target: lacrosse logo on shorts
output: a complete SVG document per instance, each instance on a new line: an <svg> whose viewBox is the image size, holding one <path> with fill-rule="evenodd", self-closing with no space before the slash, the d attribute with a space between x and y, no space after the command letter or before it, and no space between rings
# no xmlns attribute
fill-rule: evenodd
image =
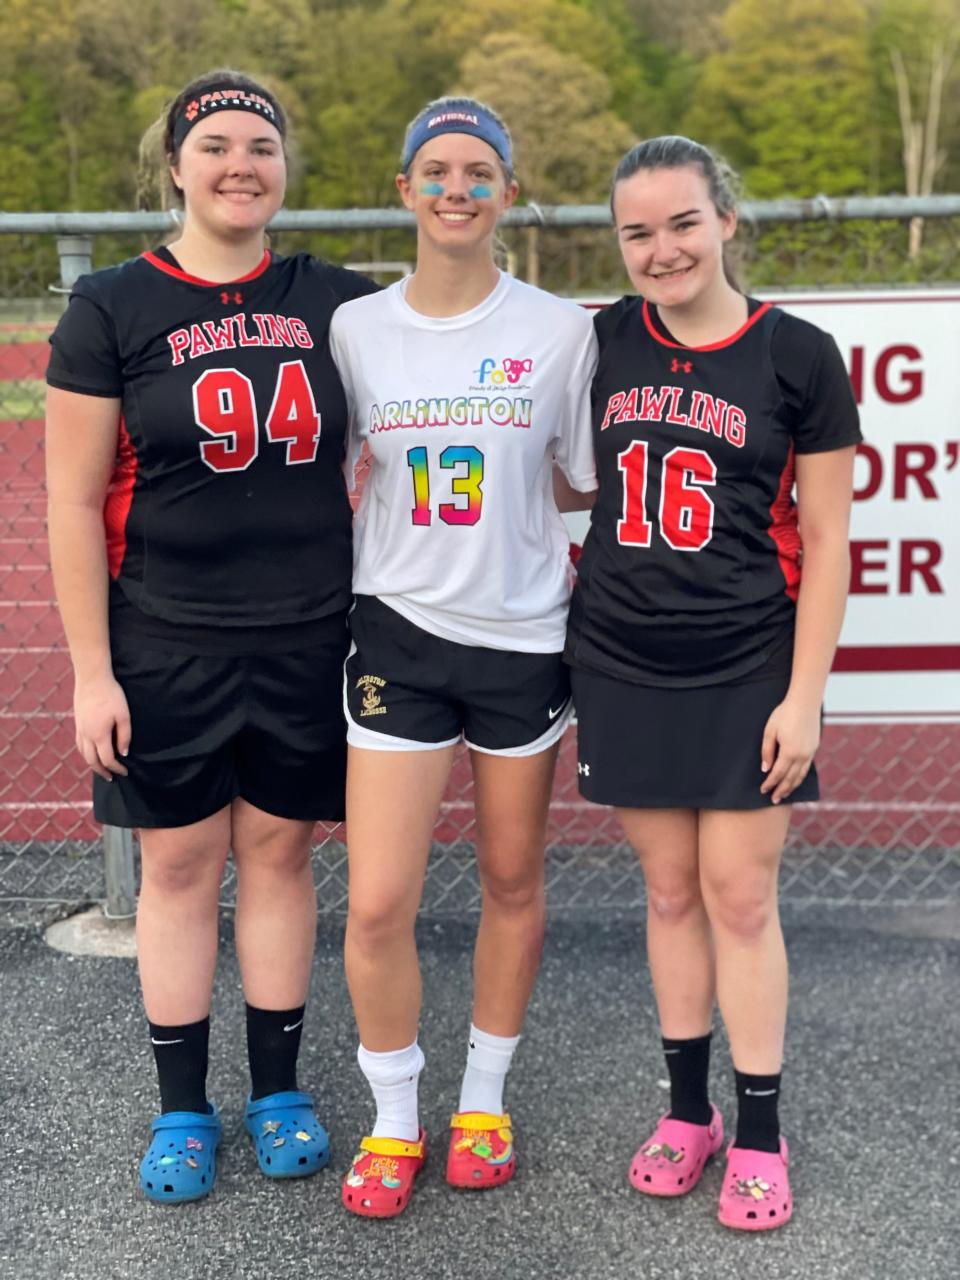
<svg viewBox="0 0 960 1280"><path fill-rule="evenodd" d="M380 691L384 689L387 683L383 678L373 675L363 675L356 681L356 688L363 690L362 709L359 714L363 717L386 714L388 709L383 705Z"/></svg>

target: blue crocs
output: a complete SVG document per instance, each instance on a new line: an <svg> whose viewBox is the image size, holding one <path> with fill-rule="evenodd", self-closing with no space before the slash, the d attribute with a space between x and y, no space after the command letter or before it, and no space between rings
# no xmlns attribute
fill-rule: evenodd
<svg viewBox="0 0 960 1280"><path fill-rule="evenodd" d="M181 1111L162 1114L152 1122L153 1139L140 1165L140 1187L148 1198L160 1203L178 1203L202 1198L212 1190L216 1174L215 1154L221 1135L221 1122L215 1106L208 1103L208 1114Z"/></svg>
<svg viewBox="0 0 960 1280"><path fill-rule="evenodd" d="M260 1170L270 1178L308 1177L323 1168L331 1158L328 1134L316 1118L311 1094L300 1091L283 1091L248 1101L245 1113L245 1125L254 1140Z"/></svg>

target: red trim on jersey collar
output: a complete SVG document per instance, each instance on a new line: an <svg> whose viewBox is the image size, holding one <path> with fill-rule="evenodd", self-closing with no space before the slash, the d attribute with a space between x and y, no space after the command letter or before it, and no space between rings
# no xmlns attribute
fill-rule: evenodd
<svg viewBox="0 0 960 1280"><path fill-rule="evenodd" d="M166 262L151 251L145 251L141 256L153 266L167 274L185 282L197 285L214 288L221 288L251 281L264 273L271 263L271 253L269 249L265 249L263 257L258 265L249 273L241 277L227 281L211 281L194 276L171 264Z"/></svg>
<svg viewBox="0 0 960 1280"><path fill-rule="evenodd" d="M647 330L656 341L669 348L698 352L708 352L724 348L733 344L774 305L765 301L753 312L736 332L717 342L700 346L688 346L670 340L657 330L650 313L648 300L644 299L642 306L642 314Z"/></svg>

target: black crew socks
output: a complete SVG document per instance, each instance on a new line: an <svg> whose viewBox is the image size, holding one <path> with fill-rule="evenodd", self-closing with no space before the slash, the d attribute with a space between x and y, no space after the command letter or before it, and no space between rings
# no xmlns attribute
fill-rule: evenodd
<svg viewBox="0 0 960 1280"><path fill-rule="evenodd" d="M171 1026L148 1022L157 1069L162 1112L183 1111L205 1113L207 1109L206 1080L208 1061L209 1022L209 1017L187 1025Z"/></svg>
<svg viewBox="0 0 960 1280"><path fill-rule="evenodd" d="M689 1039L677 1039L661 1038L670 1080L670 1118L696 1124L708 1124L712 1115L708 1095L708 1082L711 1033L700 1037Z"/></svg>
<svg viewBox="0 0 960 1280"><path fill-rule="evenodd" d="M739 1148L773 1152L778 1152L780 1135L778 1109L781 1080L781 1072L774 1075L751 1075L735 1070L738 1111L737 1129L734 1145Z"/></svg>
<svg viewBox="0 0 960 1280"><path fill-rule="evenodd" d="M252 1086L251 1095L254 1100L279 1092L297 1089L296 1070L305 1006L283 1011L263 1010L246 1003L247 1042Z"/></svg>

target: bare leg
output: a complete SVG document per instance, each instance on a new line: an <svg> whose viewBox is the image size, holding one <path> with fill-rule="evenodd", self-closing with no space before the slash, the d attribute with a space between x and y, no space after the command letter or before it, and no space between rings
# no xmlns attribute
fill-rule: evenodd
<svg viewBox="0 0 960 1280"><path fill-rule="evenodd" d="M544 851L546 819L558 747L553 747L530 757L500 757L472 751L478 838L477 854L482 890L482 913L474 954L474 1024L491 1034L507 1037L519 1035L539 966L545 925L544 876Z"/></svg>
<svg viewBox="0 0 960 1280"><path fill-rule="evenodd" d="M715 939L718 999L737 1070L752 1074L775 1074L781 1070L788 991L787 960L778 912L777 883L780 860L790 818L790 807L751 811L702 811L700 817L700 862L702 894Z"/></svg>
<svg viewBox="0 0 960 1280"><path fill-rule="evenodd" d="M310 859L310 842L315 824L275 817L238 798L232 805L232 843L237 872L236 945L246 1000L256 1008L282 1010L297 1007L305 1003L313 961L316 925L316 898Z"/></svg>
<svg viewBox="0 0 960 1280"><path fill-rule="evenodd" d="M409 1046L416 1039L421 997L420 976L414 930L433 829L453 758L453 746L423 751L386 751L349 747L347 813L349 860L349 900L345 947L345 968L361 1041L366 1049L379 1053Z"/></svg>
<svg viewBox="0 0 960 1280"><path fill-rule="evenodd" d="M147 1016L152 1022L165 1025L182 1025L200 1021L209 1015L217 953L219 891L230 842L230 808L225 808L217 814L185 827L141 830L142 871L137 917L137 942L140 977Z"/></svg>
<svg viewBox="0 0 960 1280"><path fill-rule="evenodd" d="M647 949L662 1033L666 1038L684 1040L707 1035L711 1026L715 989L714 958L710 927L699 886L698 816L695 810L679 809L650 810L622 809L616 810L626 835L641 861L647 888Z"/></svg>

